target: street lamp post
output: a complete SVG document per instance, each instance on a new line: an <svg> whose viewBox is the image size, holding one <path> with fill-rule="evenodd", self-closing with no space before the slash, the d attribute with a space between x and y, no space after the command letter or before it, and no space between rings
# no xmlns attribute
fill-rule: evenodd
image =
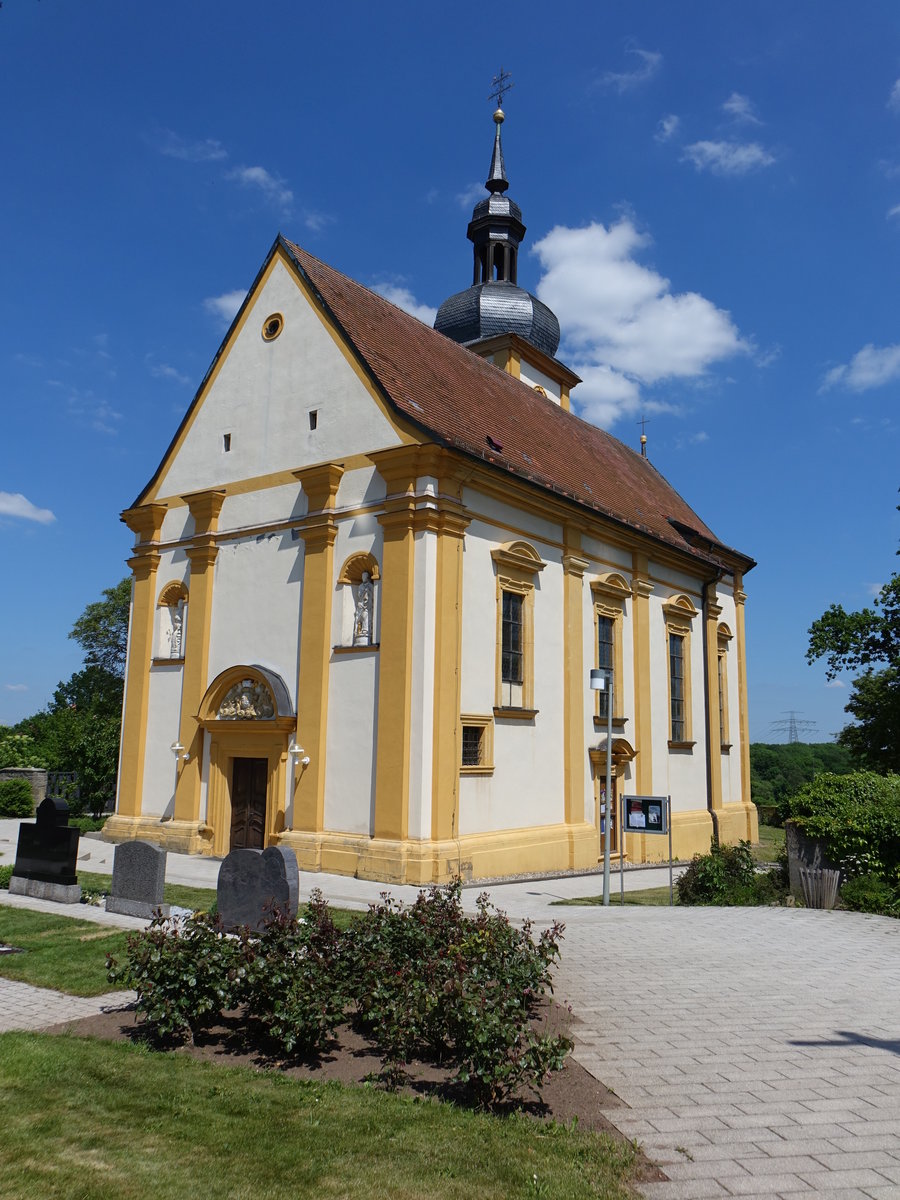
<svg viewBox="0 0 900 1200"><path fill-rule="evenodd" d="M611 752L612 738L613 672L599 669L591 669L590 674L590 690L605 692L607 699L607 728L605 802L602 811L605 818L603 822L603 905L608 907L610 892L610 835L612 815L611 794L612 757Z"/></svg>

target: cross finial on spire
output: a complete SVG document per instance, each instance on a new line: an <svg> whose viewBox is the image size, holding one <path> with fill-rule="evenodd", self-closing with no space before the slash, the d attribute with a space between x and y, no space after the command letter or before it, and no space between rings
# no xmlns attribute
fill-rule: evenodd
<svg viewBox="0 0 900 1200"><path fill-rule="evenodd" d="M641 456L646 457L646 453L647 439L645 431L645 427L649 420L643 416L635 423L641 426L640 444L641 450Z"/></svg>
<svg viewBox="0 0 900 1200"><path fill-rule="evenodd" d="M511 79L510 73L504 71L502 65L499 74L492 79L492 89L488 98L496 101L498 107L502 108L503 97L511 88L515 86Z"/></svg>

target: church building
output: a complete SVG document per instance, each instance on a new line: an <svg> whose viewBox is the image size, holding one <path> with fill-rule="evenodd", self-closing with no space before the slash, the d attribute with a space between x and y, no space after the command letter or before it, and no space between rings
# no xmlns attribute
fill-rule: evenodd
<svg viewBox="0 0 900 1200"><path fill-rule="evenodd" d="M443 302L433 330L279 235L154 475L122 518L136 537L117 810L105 827L110 839L145 838L175 850L223 856L234 848L279 844L294 848L301 868L415 884L593 867L601 855L601 806L611 702L614 855L618 855L615 806L622 795L671 795L674 855L707 851L713 834L728 842L758 836L750 792L743 579L754 560L722 543L645 457L570 411L577 376L556 357L561 329L551 309L517 285L517 257L525 232L520 208L508 195L498 107L490 174L467 231L474 251L472 285ZM667 858L666 838L629 832L623 852L631 863ZM604 670L612 691L589 691L590 669Z"/></svg>

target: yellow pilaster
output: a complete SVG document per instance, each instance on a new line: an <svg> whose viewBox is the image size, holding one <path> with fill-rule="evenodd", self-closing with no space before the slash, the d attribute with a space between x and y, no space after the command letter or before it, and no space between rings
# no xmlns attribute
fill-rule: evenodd
<svg viewBox="0 0 900 1200"><path fill-rule="evenodd" d="M649 598L653 592L653 586L649 580L649 563L646 555L634 553L632 557L632 602L633 614L632 625L634 669L634 745L636 752L634 786L638 795L653 795L651 701L652 678L651 673L650 620ZM643 834L626 835L625 847L628 857L633 861L646 861L646 840Z"/></svg>
<svg viewBox="0 0 900 1200"><path fill-rule="evenodd" d="M155 605L155 582L159 559L156 548L166 510L163 505L149 505L123 513L122 519L137 536L136 555L127 561L133 572L133 586L125 701L123 716L121 761L117 792L116 811L119 816L137 817L141 812L150 673Z"/></svg>
<svg viewBox="0 0 900 1200"><path fill-rule="evenodd" d="M462 641L463 541L468 521L460 502L441 498L437 515L436 608L432 796L432 840L441 841L458 837L458 795L461 755L460 736L460 685ZM441 492L447 486L442 479Z"/></svg>
<svg viewBox="0 0 900 1200"><path fill-rule="evenodd" d="M585 726L586 664L583 639L583 576L590 563L576 553L581 549L581 536L577 530L567 528L565 532L565 552L562 557L563 573L563 659L564 817L566 825L582 824L585 819ZM575 856L575 841L570 841L570 867L576 867Z"/></svg>
<svg viewBox="0 0 900 1200"><path fill-rule="evenodd" d="M305 833L321 834L324 824L327 720L334 582L334 548L337 532L333 510L344 467L338 464L326 464L296 472L308 501L308 513L299 531L304 543L302 609L297 694L297 736L310 760L309 766L297 775L294 790L293 829Z"/></svg>
<svg viewBox="0 0 900 1200"><path fill-rule="evenodd" d="M409 775L413 633L414 536L413 531L415 509L412 497L401 496L387 501L379 521L383 528L383 573L374 832L376 838L406 840L408 833Z"/></svg>
<svg viewBox="0 0 900 1200"><path fill-rule="evenodd" d="M747 832L743 835L752 841L758 840L758 816L756 808L752 801L750 775L748 687L747 682L745 613L746 594L743 590L743 579L741 574L736 572L734 576L734 597L735 601L739 702L739 724L742 802L746 810Z"/></svg>
<svg viewBox="0 0 900 1200"><path fill-rule="evenodd" d="M208 685L208 670L214 570L218 550L216 539L218 519L225 497L225 490L210 490L184 496L195 525L192 542L185 550L190 565L188 614L184 652L179 740L188 756L187 760L179 763L175 794L174 820L195 823L199 820L203 733L197 719L200 705Z"/></svg>
<svg viewBox="0 0 900 1200"><path fill-rule="evenodd" d="M722 806L722 764L719 716L719 693L717 643L718 620L723 610L715 599L715 593L710 590L703 616L705 623L706 671L706 710L707 718L706 735L708 742L709 791L711 807L717 812Z"/></svg>

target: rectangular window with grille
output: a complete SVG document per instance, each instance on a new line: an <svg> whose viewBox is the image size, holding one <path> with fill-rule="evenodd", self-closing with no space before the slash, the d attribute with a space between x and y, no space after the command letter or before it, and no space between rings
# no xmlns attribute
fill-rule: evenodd
<svg viewBox="0 0 900 1200"><path fill-rule="evenodd" d="M483 726L462 725L462 767L476 767L484 765L484 735L485 731Z"/></svg>
<svg viewBox="0 0 900 1200"><path fill-rule="evenodd" d="M729 742L728 731L727 686L726 660L724 651L719 651L717 660L718 674L719 715L720 743L724 746Z"/></svg>
<svg viewBox="0 0 900 1200"><path fill-rule="evenodd" d="M684 635L669 634L670 709L671 741L676 742L685 742L685 686Z"/></svg>
<svg viewBox="0 0 900 1200"><path fill-rule="evenodd" d="M614 635L613 619L609 617L598 616L597 620L598 634L598 667L605 672L609 672L608 679L612 679L614 659L613 639ZM608 682L607 687L597 693L599 702L598 715L602 721L607 721L609 710L610 692Z"/></svg>
<svg viewBox="0 0 900 1200"><path fill-rule="evenodd" d="M505 591L502 594L502 635L501 658L501 679L504 684L522 685L524 678L523 667L524 653L523 596L517 593Z"/></svg>

